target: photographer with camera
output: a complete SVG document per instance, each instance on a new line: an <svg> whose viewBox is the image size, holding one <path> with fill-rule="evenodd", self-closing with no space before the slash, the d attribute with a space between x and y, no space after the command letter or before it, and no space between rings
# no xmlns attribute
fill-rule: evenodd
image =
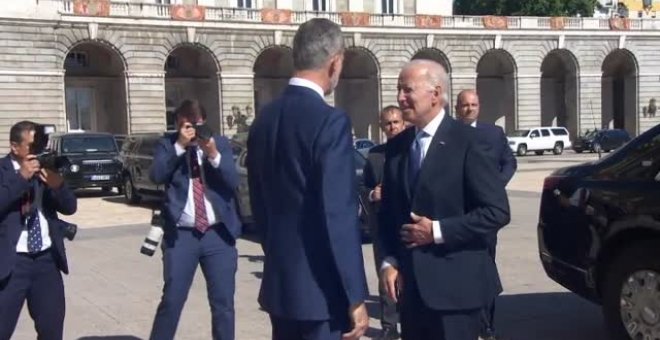
<svg viewBox="0 0 660 340"><path fill-rule="evenodd" d="M35 327L39 340L59 340L63 338L63 326L65 311L65 299L63 281L60 271L68 274L67 260L63 240L68 227L66 223L58 219L57 212L67 215L75 213L77 206L77 200L74 194L64 183L62 178L54 169L42 168L36 155L39 151L34 149L35 133L40 125L27 121L21 121L10 128L10 154L0 160L0 339L10 339L14 331L23 305L26 299L29 312L35 323Z"/></svg>
<svg viewBox="0 0 660 340"><path fill-rule="evenodd" d="M219 135L214 135L205 124L206 115L202 107L195 101L185 100L176 111L177 134L162 138L156 146L150 176L154 183L166 185L165 199L161 212L164 234L162 246L164 283L162 299L157 310L150 338L158 340L166 340L174 338L181 313L198 265L200 265L207 283L208 297L212 315L212 329L213 339L234 340L234 305L235 275L237 267L237 253L235 242L240 233L241 227L235 204L235 193L239 180L228 139Z"/></svg>

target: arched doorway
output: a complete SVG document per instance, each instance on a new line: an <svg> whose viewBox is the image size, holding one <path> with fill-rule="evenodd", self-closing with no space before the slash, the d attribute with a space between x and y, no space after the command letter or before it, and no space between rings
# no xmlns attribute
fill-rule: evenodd
<svg viewBox="0 0 660 340"><path fill-rule="evenodd" d="M609 54L602 63L602 79L601 84L602 88L601 99L601 128L611 128L624 129L633 136L637 134L637 129L638 71L637 62L634 56L630 51L623 49L616 49Z"/></svg>
<svg viewBox="0 0 660 340"><path fill-rule="evenodd" d="M516 129L517 116L516 95L516 66L513 58L507 51L500 49L492 49L484 54L479 61L477 67L477 90L480 97L480 120L486 122L493 123L503 127L508 134Z"/></svg>
<svg viewBox="0 0 660 340"><path fill-rule="evenodd" d="M379 128L379 115L380 107L378 71L378 66L373 56L366 50L359 48L350 48L346 50L343 66L343 71L337 87L335 90L335 105L348 113L351 119L355 138L368 138L375 142L381 142L381 138Z"/></svg>
<svg viewBox="0 0 660 340"><path fill-rule="evenodd" d="M571 52L565 49L558 49L550 52L544 59L541 66L541 126L562 126L567 128L572 139L579 135L577 107L578 109L578 67L577 60Z"/></svg>
<svg viewBox="0 0 660 340"><path fill-rule="evenodd" d="M175 130L174 112L183 100L190 99L198 100L207 113L207 122L215 133L221 132L221 116L218 74L220 70L216 60L211 52L200 46L186 44L175 48L168 56L164 67L165 71L166 110L167 130Z"/></svg>
<svg viewBox="0 0 660 340"><path fill-rule="evenodd" d="M69 51L64 62L65 78L66 126L68 131L90 131L107 132L115 134L126 134L128 130L125 72L124 60L118 51L103 43L90 41L78 44Z"/></svg>
<svg viewBox="0 0 660 340"><path fill-rule="evenodd" d="M416 53L412 58L412 60L419 59L425 59L434 61L442 65L447 73L449 77L449 85L447 89L445 89L447 96L447 102L445 107L445 111L450 114L454 113L453 112L453 104L454 100L452 91L451 78L451 66L447 57L443 52L437 49L433 48L423 48Z"/></svg>
<svg viewBox="0 0 660 340"><path fill-rule="evenodd" d="M278 46L266 49L259 55L255 62L254 69L254 104L257 114L261 108L279 96L287 85L289 80L293 73L293 60L292 51L289 47Z"/></svg>

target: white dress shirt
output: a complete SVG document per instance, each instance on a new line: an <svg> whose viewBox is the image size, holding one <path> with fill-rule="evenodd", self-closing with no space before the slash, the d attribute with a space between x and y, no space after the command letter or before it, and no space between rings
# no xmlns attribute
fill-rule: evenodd
<svg viewBox="0 0 660 340"><path fill-rule="evenodd" d="M415 137L421 148L421 159L422 165L435 134L443 119L444 119L445 113L443 108L423 129L415 128ZM437 220L432 220L432 231L435 244L440 244L444 242L441 229L440 222ZM396 258L388 257L383 260L383 263L380 269L384 269L390 266L397 267L397 263Z"/></svg>
<svg viewBox="0 0 660 340"><path fill-rule="evenodd" d="M289 84L290 85L304 87L314 90L323 100L324 96L324 92L322 88L317 84L309 80L301 78L295 77L294 77L290 79Z"/></svg>
<svg viewBox="0 0 660 340"><path fill-rule="evenodd" d="M33 200L32 204L37 207L37 212L39 217L39 221L41 232L42 246L40 250L41 251L47 250L51 247L52 243L49 233L49 227L48 222L42 212L42 202L43 190L37 190L36 194ZM27 226L24 222L23 228L20 234L16 248L16 253L28 253L28 235ZM14 168L17 172L20 170L20 164L16 161L12 159L12 163Z"/></svg>
<svg viewBox="0 0 660 340"><path fill-rule="evenodd" d="M195 227L195 212L193 188L193 178L189 179L188 193L186 203L182 214L177 224L178 227ZM204 200L207 219L209 226L214 225L217 221L214 211L211 204L205 194ZM197 148L197 159L199 163L202 183L206 183L203 169L202 158L204 156L203 151L199 148ZM215 158L208 158L211 165L215 168L219 167L221 159L219 151L218 154ZM176 142L174 144L176 155L179 156L183 155L187 150ZM186 162L190 168L188 156Z"/></svg>

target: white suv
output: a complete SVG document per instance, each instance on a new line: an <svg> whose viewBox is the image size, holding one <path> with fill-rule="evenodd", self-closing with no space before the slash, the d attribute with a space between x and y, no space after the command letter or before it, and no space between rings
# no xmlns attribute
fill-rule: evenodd
<svg viewBox="0 0 660 340"><path fill-rule="evenodd" d="M568 131L563 127L540 127L527 130L518 130L507 137L510 149L519 156L526 155L528 151L534 151L537 155L541 155L546 151L551 151L556 155L562 154L563 150L571 147Z"/></svg>

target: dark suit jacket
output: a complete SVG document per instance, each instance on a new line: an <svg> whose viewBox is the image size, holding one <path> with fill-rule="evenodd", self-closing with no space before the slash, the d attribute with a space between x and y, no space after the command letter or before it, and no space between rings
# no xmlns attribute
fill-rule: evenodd
<svg viewBox="0 0 660 340"><path fill-rule="evenodd" d="M262 244L265 255L264 271L259 299L261 306L268 312L282 318L297 320L322 320L346 318L349 306L364 301L368 295L361 248L361 242L357 216L356 180L350 121L347 114L330 106L313 90L298 86L288 86L282 96L265 107L253 122L248 141L248 178L251 204L256 226L262 237Z"/></svg>
<svg viewBox="0 0 660 340"><path fill-rule="evenodd" d="M14 268L16 257L16 248L23 226L23 220L21 209L23 195L30 189L30 182L26 180L15 171L10 156L0 159L0 281L10 275ZM60 189L54 190L48 188L39 180L39 190L43 190L42 205L42 212L49 225L49 235L51 239L57 266L63 273L68 274L68 267L64 244L64 239L62 231L63 224L57 217L57 212L67 215L75 213L77 206L77 199L72 191L64 184Z"/></svg>
<svg viewBox="0 0 660 340"><path fill-rule="evenodd" d="M366 163L363 169L363 179L360 193L367 209L369 225L374 242L378 241L376 233L377 233L378 219L377 215L380 207L380 202L371 202L369 199L369 194L377 185L382 183L385 158L386 144L381 144L370 149L368 154Z"/></svg>
<svg viewBox="0 0 660 340"><path fill-rule="evenodd" d="M415 128L411 127L390 140L387 145L380 224L380 234L385 256L393 256L398 262L400 271L404 278L404 289L409 286L405 282L416 282L420 296L427 307L437 310L458 310L480 308L488 303L502 291L497 269L488 252L488 236L509 222L509 207L506 193L501 182L491 180L498 175L494 163L489 161L477 143L476 130L445 116L431 142L414 188L409 181L409 152L415 136ZM440 222L444 243L406 249L400 240L399 232L402 225L410 222L410 211ZM404 290L404 296L411 293Z"/></svg>
<svg viewBox="0 0 660 340"><path fill-rule="evenodd" d="M476 129L480 132L477 134L480 143L483 147L485 152L497 165L500 176L505 185L511 180L517 168L517 161L508 144L508 140L501 127L487 123L477 122Z"/></svg>
<svg viewBox="0 0 660 340"><path fill-rule="evenodd" d="M153 164L150 170L150 178L154 183L166 185L166 196L163 204L162 215L164 222L164 230L166 234L176 232L176 225L182 214L187 202L190 176L190 170L187 162L188 152L177 157L174 145L178 136L174 134L162 138L155 147ZM213 136L221 158L219 168L214 168L205 156L202 163L205 179L205 196L213 207L216 218L219 222L223 223L234 240L240 236L241 230L241 223L236 209L235 194L239 184L239 180L230 145L228 139L218 135Z"/></svg>

